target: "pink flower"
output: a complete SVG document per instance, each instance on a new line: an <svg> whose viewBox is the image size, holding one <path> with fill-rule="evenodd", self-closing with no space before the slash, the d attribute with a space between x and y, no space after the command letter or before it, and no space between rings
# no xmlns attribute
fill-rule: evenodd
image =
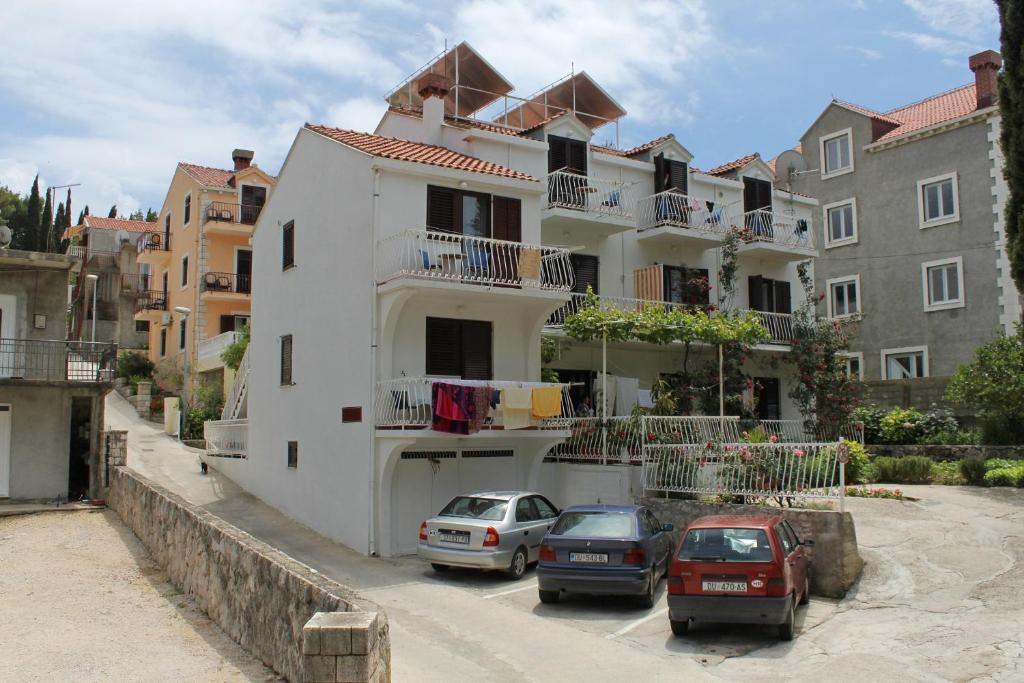
<svg viewBox="0 0 1024 683"><path fill-rule="evenodd" d="M912 429L914 426L914 424L908 421L909 422L904 422L902 426L905 429Z"/></svg>
<svg viewBox="0 0 1024 683"><path fill-rule="evenodd" d="M794 456L798 457L803 457L806 453L801 449L798 448L793 451Z"/></svg>
<svg viewBox="0 0 1024 683"><path fill-rule="evenodd" d="M713 447L713 443L712 441L708 441L706 444L706 449L712 449Z"/></svg>
<svg viewBox="0 0 1024 683"><path fill-rule="evenodd" d="M729 452L733 450L733 447L730 445L725 445L724 450L727 452Z"/></svg>
<svg viewBox="0 0 1024 683"><path fill-rule="evenodd" d="M654 441L656 438L656 434L653 432L648 432L647 436L649 441Z"/></svg>
<svg viewBox="0 0 1024 683"><path fill-rule="evenodd" d="M746 462L750 462L753 460L753 456L751 454L747 453L743 455L743 460Z"/></svg>
<svg viewBox="0 0 1024 683"><path fill-rule="evenodd" d="M770 439L768 440L772 443L777 443L778 441L778 436L776 435L771 435Z"/></svg>

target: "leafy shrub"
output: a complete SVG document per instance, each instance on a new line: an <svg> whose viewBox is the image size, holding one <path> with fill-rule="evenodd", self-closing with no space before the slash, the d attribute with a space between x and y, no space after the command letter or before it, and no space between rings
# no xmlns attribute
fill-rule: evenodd
<svg viewBox="0 0 1024 683"><path fill-rule="evenodd" d="M208 420L216 420L220 418L224 402L223 392L220 386L215 384L203 384L198 387L192 402L187 408L185 416L185 425L183 439L188 440L202 439L204 431L204 422Z"/></svg>
<svg viewBox="0 0 1024 683"><path fill-rule="evenodd" d="M879 407L873 406L862 406L853 410L851 416L851 420L855 422L862 422L864 426L864 438L866 443L871 444L876 444L881 443L881 421L885 414Z"/></svg>
<svg viewBox="0 0 1024 683"><path fill-rule="evenodd" d="M868 480L866 476L870 459L864 446L858 442L843 439L843 443L847 444L849 459L844 469L845 478L847 482L854 483L866 483Z"/></svg>
<svg viewBox="0 0 1024 683"><path fill-rule="evenodd" d="M864 487L847 487L845 490L845 495L851 497L873 498L882 499L891 499L902 500L904 496L903 492L899 489L891 490L879 487L871 489Z"/></svg>
<svg viewBox="0 0 1024 683"><path fill-rule="evenodd" d="M964 478L961 474L959 463L951 461L934 462L932 466L932 482L936 484L947 485L960 485L964 483Z"/></svg>
<svg viewBox="0 0 1024 683"><path fill-rule="evenodd" d="M984 484L987 486L999 487L1004 486L1020 486L1024 479L1024 466L1016 466L1018 467L996 469L988 471L984 477Z"/></svg>
<svg viewBox="0 0 1024 683"><path fill-rule="evenodd" d="M982 436L985 443L1002 444L1024 443L1024 325L1017 321L1013 335L1000 334L991 342L977 349L973 363L961 366L947 387L947 397L952 401L972 408L978 416L982 426Z"/></svg>
<svg viewBox="0 0 1024 683"><path fill-rule="evenodd" d="M118 359L117 364L117 377L129 378L133 380L133 386L138 383L136 378L141 378L147 380L152 377L155 366L153 362L145 355L141 353L132 351L121 354Z"/></svg>
<svg viewBox="0 0 1024 683"><path fill-rule="evenodd" d="M250 342L250 328L248 324L242 325L242 327L236 340L226 347L222 353L221 357L226 366L235 371L237 371L243 356Z"/></svg>
<svg viewBox="0 0 1024 683"><path fill-rule="evenodd" d="M917 423L920 443L926 443L925 439L932 438L940 434L955 434L959 429L959 424L951 411L932 404L931 408L927 412L923 413Z"/></svg>
<svg viewBox="0 0 1024 683"><path fill-rule="evenodd" d="M882 482L903 483L927 483L931 480L932 466L932 459L922 456L909 456L905 457L881 457L875 458L874 463L878 481Z"/></svg>
<svg viewBox="0 0 1024 683"><path fill-rule="evenodd" d="M880 424L881 436L884 443L893 444L915 444L921 432L918 424L924 416L921 412L913 408L894 408L883 417Z"/></svg>
<svg viewBox="0 0 1024 683"><path fill-rule="evenodd" d="M1015 419L992 415L979 415L978 419L981 430L981 443L988 445L1013 445L1024 443L1024 431L1020 431L1021 424Z"/></svg>
<svg viewBox="0 0 1024 683"><path fill-rule="evenodd" d="M1002 458L991 458L984 461L985 472L997 469L1006 469L1013 468L1021 464L1023 464L1018 461Z"/></svg>
<svg viewBox="0 0 1024 683"><path fill-rule="evenodd" d="M970 457L964 459L959 462L959 471L962 478L968 483L972 485L983 485L984 479L986 472L986 463L984 459L980 457Z"/></svg>
<svg viewBox="0 0 1024 683"><path fill-rule="evenodd" d="M948 431L944 430L937 432L925 435L919 439L919 443L923 445L976 445L981 443L981 433L970 430L965 431L959 430Z"/></svg>

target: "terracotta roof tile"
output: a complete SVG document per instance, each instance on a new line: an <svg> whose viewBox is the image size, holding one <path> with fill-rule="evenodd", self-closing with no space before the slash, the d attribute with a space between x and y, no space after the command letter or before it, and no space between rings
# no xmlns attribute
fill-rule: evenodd
<svg viewBox="0 0 1024 683"><path fill-rule="evenodd" d="M755 153L747 155L721 165L706 172L707 174L716 176L721 175L733 170L741 168L753 161L760 158L759 153Z"/></svg>
<svg viewBox="0 0 1024 683"><path fill-rule="evenodd" d="M603 146L591 144L591 148L596 151L614 156L627 157L631 157L650 150L667 141L674 138L674 134L669 133L629 149L624 150Z"/></svg>
<svg viewBox="0 0 1024 683"><path fill-rule="evenodd" d="M886 116L898 122L899 126L879 137L878 141L885 140L904 135L908 133L969 114L977 109L976 88L972 83L897 109L887 112Z"/></svg>
<svg viewBox="0 0 1024 683"><path fill-rule="evenodd" d="M537 181L532 176L439 146L307 123L305 127L311 131L371 155L390 159L438 166L458 170L482 173L519 180Z"/></svg>
<svg viewBox="0 0 1024 683"><path fill-rule="evenodd" d="M84 217L83 222L80 226L90 228L116 230L124 230L132 232L146 232L153 229L156 223L152 222L95 216L88 215Z"/></svg>
<svg viewBox="0 0 1024 683"><path fill-rule="evenodd" d="M894 125L899 125L899 121L891 118L886 115L866 108L858 105L837 99L833 99L833 103L850 110L880 121Z"/></svg>
<svg viewBox="0 0 1024 683"><path fill-rule="evenodd" d="M234 172L190 163L179 162L178 167L183 170L204 186L220 188L232 188L230 182L234 175Z"/></svg>

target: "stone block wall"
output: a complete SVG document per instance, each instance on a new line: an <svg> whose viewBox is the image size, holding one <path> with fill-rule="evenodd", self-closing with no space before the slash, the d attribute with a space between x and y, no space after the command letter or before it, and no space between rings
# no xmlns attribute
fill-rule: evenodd
<svg viewBox="0 0 1024 683"><path fill-rule="evenodd" d="M289 681L321 680L328 663L305 658L305 627L311 622L316 629L325 617L313 618L318 613L357 613L348 617L348 637L356 653L334 655L334 675L357 676L331 680L390 681L390 639L387 619L381 609L343 586L315 572L281 552L124 467L111 468L108 503L146 547L174 584L195 601L199 607L235 641Z"/></svg>
<svg viewBox="0 0 1024 683"><path fill-rule="evenodd" d="M384 643L378 636L380 628L377 612L317 612L303 628L304 682L311 683L344 682L342 683L369 681L373 683L388 681L388 664L383 647Z"/></svg>
<svg viewBox="0 0 1024 683"><path fill-rule="evenodd" d="M857 580L863 568L863 561L859 554L854 523L851 513L787 508L767 508L751 505L706 503L697 501L646 497L637 501L652 510L661 522L674 524L677 541L688 524L700 517L711 515L755 515L778 514L788 520L802 540L813 540L811 575L811 593L827 597L841 598Z"/></svg>
<svg viewBox="0 0 1024 683"><path fill-rule="evenodd" d="M951 410L958 418L973 421L974 415L962 406L948 402L945 398L945 392L951 378L935 376L922 378L894 380L877 380L865 382L865 401L870 404L876 404L886 410L894 408L916 408L922 411L928 411L933 405Z"/></svg>

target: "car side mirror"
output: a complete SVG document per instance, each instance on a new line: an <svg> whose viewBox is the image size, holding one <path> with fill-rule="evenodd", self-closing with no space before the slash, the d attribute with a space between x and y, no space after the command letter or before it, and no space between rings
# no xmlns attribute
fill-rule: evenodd
<svg viewBox="0 0 1024 683"><path fill-rule="evenodd" d="M674 530L674 525L670 523L665 523L662 528L662 531L666 532L670 532Z"/></svg>

